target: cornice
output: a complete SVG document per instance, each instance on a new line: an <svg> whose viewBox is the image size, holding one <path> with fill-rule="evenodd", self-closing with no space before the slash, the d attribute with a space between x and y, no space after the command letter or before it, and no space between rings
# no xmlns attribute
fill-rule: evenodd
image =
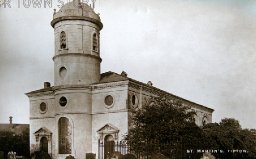
<svg viewBox="0 0 256 159"><path fill-rule="evenodd" d="M61 17L56 18L51 21L51 25L54 29L55 24L61 21L70 20L82 20L90 22L96 24L98 26L99 26L100 31L103 27L103 24L98 20L91 18L83 16L63 16Z"/></svg>
<svg viewBox="0 0 256 159"><path fill-rule="evenodd" d="M54 91L57 92L55 91L70 90L91 90L91 86L89 85L60 85L58 86L54 86Z"/></svg>
<svg viewBox="0 0 256 159"><path fill-rule="evenodd" d="M54 95L54 91L52 86L51 88L43 89L38 90L27 93L25 93L28 97L41 96Z"/></svg>
<svg viewBox="0 0 256 159"><path fill-rule="evenodd" d="M126 81L111 82L107 83L101 83L90 85L92 86L92 90L100 90L108 88L121 87L128 86L128 82L129 84L128 80Z"/></svg>
<svg viewBox="0 0 256 159"><path fill-rule="evenodd" d="M98 56L89 54L79 53L62 53L64 54L59 54L54 56L53 59L54 60L59 57L66 56L80 56L89 57L99 60L101 63L102 59Z"/></svg>
<svg viewBox="0 0 256 159"><path fill-rule="evenodd" d="M26 94L29 98L32 97L34 97L47 96L47 95L50 96L52 95L53 97L56 93L56 91L75 90L90 90L91 92L91 86L85 85L61 85L59 86L54 86L49 88L41 89L27 93Z"/></svg>

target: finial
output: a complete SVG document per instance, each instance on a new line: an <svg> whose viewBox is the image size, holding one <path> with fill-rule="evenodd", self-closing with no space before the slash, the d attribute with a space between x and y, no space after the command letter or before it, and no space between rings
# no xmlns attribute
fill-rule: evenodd
<svg viewBox="0 0 256 159"><path fill-rule="evenodd" d="M126 77L129 75L124 71L122 71L121 76Z"/></svg>
<svg viewBox="0 0 256 159"><path fill-rule="evenodd" d="M95 4L96 0L92 0L92 8L95 9Z"/></svg>
<svg viewBox="0 0 256 159"><path fill-rule="evenodd" d="M147 85L152 86L153 86L153 83L150 81L148 81Z"/></svg>

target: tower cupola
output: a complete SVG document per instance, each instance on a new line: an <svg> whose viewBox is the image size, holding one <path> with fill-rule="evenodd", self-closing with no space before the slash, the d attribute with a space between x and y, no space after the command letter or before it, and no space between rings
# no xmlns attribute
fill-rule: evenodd
<svg viewBox="0 0 256 159"><path fill-rule="evenodd" d="M54 63L54 79L56 86L61 85L87 85L98 82L100 78L100 65L101 61L100 54L100 31L104 25L101 22L99 15L95 13L94 9L89 6L88 4L80 2L80 0L75 0L66 4L58 11L54 11L53 19L51 22L52 27L54 28L55 44L55 56L53 57Z"/></svg>

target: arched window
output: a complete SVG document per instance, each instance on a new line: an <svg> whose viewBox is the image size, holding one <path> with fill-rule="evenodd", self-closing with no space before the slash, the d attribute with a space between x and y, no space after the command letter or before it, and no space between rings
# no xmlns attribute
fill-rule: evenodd
<svg viewBox="0 0 256 159"><path fill-rule="evenodd" d="M60 48L62 49L66 49L67 45L66 44L66 34L63 30L60 34Z"/></svg>
<svg viewBox="0 0 256 159"><path fill-rule="evenodd" d="M98 38L96 33L94 33L93 36L93 44L92 48L93 46L93 51L96 51L97 53L98 49Z"/></svg>
<svg viewBox="0 0 256 159"><path fill-rule="evenodd" d="M59 154L71 154L71 136L72 132L70 123L68 119L64 117L62 117L59 119L58 126L59 142Z"/></svg>

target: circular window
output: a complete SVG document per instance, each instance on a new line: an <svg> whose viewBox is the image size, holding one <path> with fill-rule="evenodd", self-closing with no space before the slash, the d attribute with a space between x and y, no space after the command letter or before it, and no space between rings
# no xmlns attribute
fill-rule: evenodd
<svg viewBox="0 0 256 159"><path fill-rule="evenodd" d="M47 109L47 107L46 103L42 102L40 105L40 109L41 113L45 113Z"/></svg>
<svg viewBox="0 0 256 159"><path fill-rule="evenodd" d="M62 97L59 99L59 103L61 106L65 106L67 104L67 100L66 97Z"/></svg>
<svg viewBox="0 0 256 159"><path fill-rule="evenodd" d="M65 67L61 67L59 70L59 74L61 78L62 76L62 78L66 76L67 70Z"/></svg>
<svg viewBox="0 0 256 159"><path fill-rule="evenodd" d="M109 95L105 97L105 103L107 106L111 106L113 103L113 97L110 95Z"/></svg>
<svg viewBox="0 0 256 159"><path fill-rule="evenodd" d="M131 104L133 108L136 108L138 105L138 99L136 95L132 95L131 98Z"/></svg>

